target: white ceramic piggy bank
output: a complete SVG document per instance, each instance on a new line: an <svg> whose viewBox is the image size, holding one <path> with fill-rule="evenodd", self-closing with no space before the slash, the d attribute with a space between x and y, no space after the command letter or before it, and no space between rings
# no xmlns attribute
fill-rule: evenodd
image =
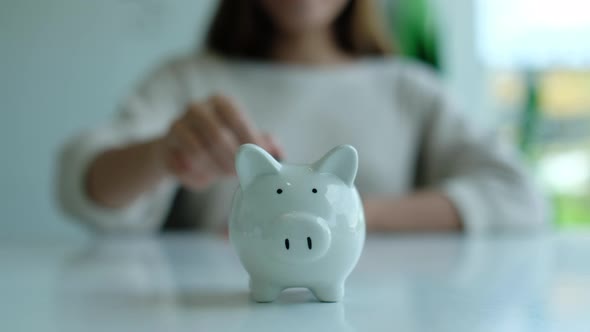
<svg viewBox="0 0 590 332"><path fill-rule="evenodd" d="M318 161L309 165L292 165L279 163L263 149L253 144L244 144L236 156L236 167L240 185L234 197L230 219L229 235L242 263L250 275L251 297L258 302L272 302L285 288L298 287L309 288L320 302L335 302L341 300L344 294L344 282L356 264L363 248L365 236L365 223L362 202L354 184L358 166L358 156L354 147L345 145L334 148Z"/></svg>

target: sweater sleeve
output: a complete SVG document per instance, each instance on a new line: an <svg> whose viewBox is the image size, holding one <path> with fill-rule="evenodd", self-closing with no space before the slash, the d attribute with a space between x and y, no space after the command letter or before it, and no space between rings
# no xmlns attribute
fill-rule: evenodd
<svg viewBox="0 0 590 332"><path fill-rule="evenodd" d="M173 179L165 179L151 191L143 194L128 206L119 209L105 208L98 205L89 198L85 189L85 179L88 168L97 155L109 149L120 147L154 138L163 134L179 109L181 96L174 63L169 63L150 74L122 104L119 112L109 123L84 132L70 139L64 146L59 157L58 166L57 196L62 209L67 215L97 231L104 232L148 232L156 230L163 224L177 186Z"/></svg>
<svg viewBox="0 0 590 332"><path fill-rule="evenodd" d="M474 122L468 121L468 113L462 111L438 82L434 74L423 68L418 67L404 80L412 85L407 89L409 94L415 94L412 99L419 103L421 130L421 142L417 182L417 186L438 188L450 199L458 211L467 232L472 233L523 230L540 230L548 227L548 209L546 201L517 152L512 147L501 140L499 135L480 127Z"/></svg>

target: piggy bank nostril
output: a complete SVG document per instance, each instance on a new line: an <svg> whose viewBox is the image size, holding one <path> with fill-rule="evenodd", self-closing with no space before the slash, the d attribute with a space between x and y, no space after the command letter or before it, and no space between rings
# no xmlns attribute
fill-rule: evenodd
<svg viewBox="0 0 590 332"><path fill-rule="evenodd" d="M307 237L307 244L310 251L312 248L312 241L310 237Z"/></svg>
<svg viewBox="0 0 590 332"><path fill-rule="evenodd" d="M285 246L287 250L289 250L290 244L289 243L289 239L285 239Z"/></svg>

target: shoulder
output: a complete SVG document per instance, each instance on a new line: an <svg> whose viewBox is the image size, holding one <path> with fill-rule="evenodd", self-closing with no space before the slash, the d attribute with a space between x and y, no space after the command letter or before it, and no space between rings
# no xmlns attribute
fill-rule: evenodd
<svg viewBox="0 0 590 332"><path fill-rule="evenodd" d="M438 72L432 67L416 60L399 56L382 58L374 63L379 69L393 85L394 92L400 96L424 98L425 94L427 95L438 94L442 92L444 85Z"/></svg>
<svg viewBox="0 0 590 332"><path fill-rule="evenodd" d="M433 67L415 60L399 56L380 58L368 61L373 68L375 75L380 82L380 85L386 88L387 93L391 93L396 103L404 110L408 111L414 115L419 115L432 109L433 104L438 102L442 99L447 98L448 94L439 74Z"/></svg>

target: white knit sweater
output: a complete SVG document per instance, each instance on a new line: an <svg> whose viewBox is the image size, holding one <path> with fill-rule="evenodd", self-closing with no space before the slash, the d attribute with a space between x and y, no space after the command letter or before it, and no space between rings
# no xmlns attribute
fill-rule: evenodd
<svg viewBox="0 0 590 332"><path fill-rule="evenodd" d="M287 162L306 163L313 162L337 144L351 144L358 149L360 161L356 184L361 194L403 195L422 188L437 188L447 195L458 209L467 230L471 232L541 227L546 224L545 204L514 152L494 135L468 121L469 111L463 112L455 106L434 75L428 69L404 59L396 58L362 60L352 65L329 67L312 67L226 60L209 54L176 59L165 64L148 76L123 104L120 113L107 124L85 132L68 142L61 159L59 184L60 198L64 210L92 228L109 231L152 231L161 227L178 186L174 179L166 179L155 190L145 193L130 206L116 210L102 208L89 199L84 190L84 177L90 163L97 154L106 149L140 141L163 134L189 101L203 99L214 93L222 93L234 97L242 105L259 129L272 133L284 145ZM201 192L191 194L190 204L184 204L184 213L197 225L208 227L222 227L227 218L231 197L237 185L236 179L228 178Z"/></svg>

